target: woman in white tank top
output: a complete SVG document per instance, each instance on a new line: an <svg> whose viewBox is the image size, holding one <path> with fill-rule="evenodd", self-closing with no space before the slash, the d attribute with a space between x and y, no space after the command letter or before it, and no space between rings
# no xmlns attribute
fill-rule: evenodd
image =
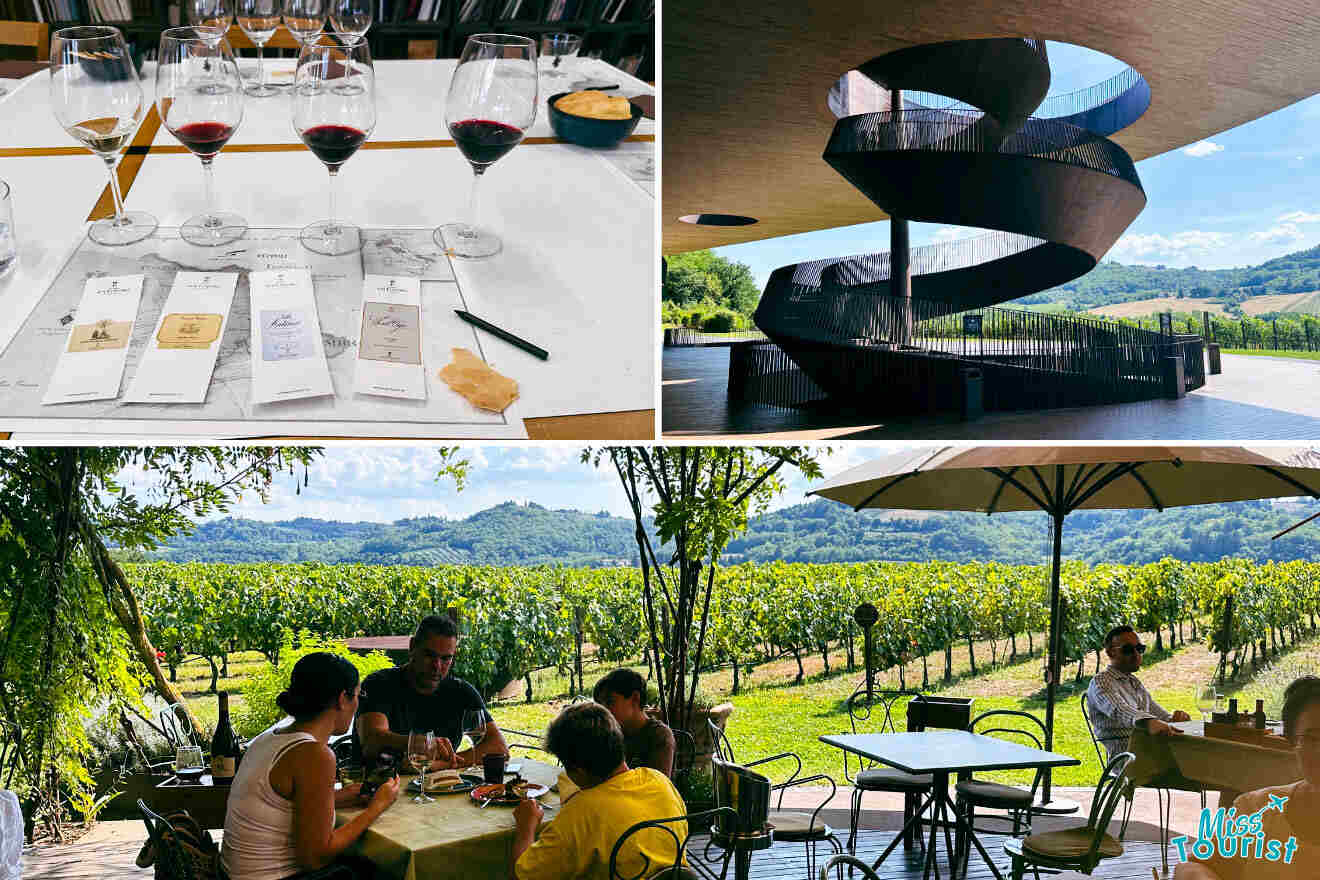
<svg viewBox="0 0 1320 880"><path fill-rule="evenodd" d="M358 709L359 677L356 668L344 658L323 651L303 656L294 666L289 688L278 697L278 705L295 719L292 725L262 734L250 744L234 778L229 796L221 853L222 864L231 880L282 880L325 867L336 859L398 797L398 779L381 786L360 815L339 829L334 828L335 806L363 806L359 784L335 791L335 757L328 745L329 736L346 733Z"/></svg>

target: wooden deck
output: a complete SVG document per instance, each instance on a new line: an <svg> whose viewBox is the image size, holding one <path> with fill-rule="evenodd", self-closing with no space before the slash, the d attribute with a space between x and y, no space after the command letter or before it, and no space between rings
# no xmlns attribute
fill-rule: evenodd
<svg viewBox="0 0 1320 880"><path fill-rule="evenodd" d="M145 838L145 828L141 822L101 822L89 836L69 845L32 847L25 850L23 860L23 877L27 880L152 880L153 870L136 868L134 860ZM1103 862L1092 876L1100 880L1149 880L1152 867L1160 864L1158 843L1128 840L1122 858ZM807 878L806 848L800 844L778 843L769 850L753 854L751 879ZM901 846L890 855L879 872L884 880L919 880L923 869L920 851L915 849L906 854ZM893 831L864 830L859 833L858 856L869 863L878 856L893 838ZM1008 860L1003 856L1002 837L983 833L981 840L1007 877ZM974 855L967 880L993 880L993 875L981 860ZM817 871L830 852L827 844L818 847ZM689 849L695 855L700 853L705 840L694 836ZM947 876L941 842L941 878ZM840 837L846 843L847 828L845 819ZM212 832L218 843L221 832ZM837 833L840 825L831 823Z"/></svg>

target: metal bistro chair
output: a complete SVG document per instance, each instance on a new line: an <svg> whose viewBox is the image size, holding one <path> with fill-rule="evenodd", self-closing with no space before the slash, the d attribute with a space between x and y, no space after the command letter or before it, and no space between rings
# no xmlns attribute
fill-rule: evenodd
<svg viewBox="0 0 1320 880"><path fill-rule="evenodd" d="M1038 768L1030 789L971 778L958 781L955 786L957 806L964 815L968 824L975 832L976 811L978 807L1005 811L1005 815L985 814L980 818L1011 822L1013 837L1031 834L1033 807L1044 770ZM1017 710L990 710L975 717L968 726L971 732L986 735L1001 734L1026 740L1037 749L1043 749L1046 730L1044 723L1032 714ZM963 837L960 842L960 857L965 866L970 856L970 838Z"/></svg>
<svg viewBox="0 0 1320 880"><path fill-rule="evenodd" d="M538 752L543 755L547 754L542 742L543 738L537 734L511 728L500 727L501 733L506 735L506 745L511 752L515 748L533 752ZM520 737L525 741L509 742L507 737L509 735Z"/></svg>
<svg viewBox="0 0 1320 880"><path fill-rule="evenodd" d="M199 862L181 840L174 826L165 818L151 810L142 799L138 799L137 804L148 832L148 843L138 858L138 864L141 868L153 863L156 869L156 877L166 880L189 880L210 875L212 868ZM143 863L144 853L151 851L151 861Z"/></svg>
<svg viewBox="0 0 1320 880"><path fill-rule="evenodd" d="M849 772L848 751L843 752L843 776L853 786L852 802L848 817L848 853L857 852L857 826L861 821L863 796L869 791L903 794L903 828L923 807L921 800L935 788L935 779L930 773L912 773L857 758L857 772ZM848 723L854 733L899 733L894 721L894 706L901 698L915 696L913 691L873 691L868 695L863 681L848 699ZM903 837L903 847L910 850L914 842L924 850L926 845L918 829L914 828ZM869 722L883 711L878 729L869 730Z"/></svg>
<svg viewBox="0 0 1320 880"><path fill-rule="evenodd" d="M830 803L837 791L837 786L830 776L822 774L799 778L803 763L796 753L786 752L745 763L738 762L725 732L708 719L707 722L716 751L715 758L722 763L751 768L790 758L796 763L796 768L787 781L771 785L771 793L778 792L776 806L769 811L767 820L774 830L774 839L786 842L801 842L805 845L808 861L808 878L813 873L817 843L828 842L836 854L845 850L833 829L819 818L819 813ZM783 793L789 788L814 782L826 782L830 788L829 795L810 813L782 809Z"/></svg>
<svg viewBox="0 0 1320 880"><path fill-rule="evenodd" d="M700 880L701 875L686 864L687 847L693 823L705 824L704 820L723 814L736 820L736 813L732 808L726 806L682 816L643 821L633 825L622 834L611 850L608 869L611 880ZM671 861L658 867L653 866L649 858L643 853L644 865L636 874L626 874L621 871L618 864L621 851L627 840L649 828L667 835L673 843L675 856ZM725 850L719 877L724 877L732 850ZM673 826L680 822L686 823L683 835Z"/></svg>
<svg viewBox="0 0 1320 880"><path fill-rule="evenodd" d="M1087 824L1061 830L1034 834L1021 839L1011 838L1004 842L1004 849L1012 861L1011 880L1022 880L1027 864L1031 865L1034 877L1039 880L1041 867L1057 870L1074 870L1089 875L1102 860L1121 856L1124 850L1122 842L1106 832L1119 800L1127 795L1132 784L1124 775L1134 756L1124 751L1108 762L1097 785Z"/></svg>
<svg viewBox="0 0 1320 880"><path fill-rule="evenodd" d="M1164 874L1168 874L1167 855L1172 808L1172 786L1158 784L1159 780L1151 780L1157 784L1142 786L1144 788L1154 788L1157 794L1158 819L1163 858L1162 863ZM1081 696L1082 713L1099 760L1102 765L1106 763L1106 750L1102 750L1101 743L1114 742L1121 742L1126 746L1128 738L1124 737L1097 738L1091 721L1087 693L1083 692ZM1124 840L1128 828L1135 797L1135 786L1129 789L1120 828L1119 840ZM1207 805L1206 789L1197 785L1194 789L1200 794L1201 809L1205 809Z"/></svg>

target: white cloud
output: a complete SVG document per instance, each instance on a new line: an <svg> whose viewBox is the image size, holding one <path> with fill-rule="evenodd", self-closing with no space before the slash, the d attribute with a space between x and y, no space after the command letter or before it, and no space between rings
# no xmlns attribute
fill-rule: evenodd
<svg viewBox="0 0 1320 880"><path fill-rule="evenodd" d="M1305 237L1305 232L1301 229L1301 225L1320 222L1320 213L1311 213L1300 210L1296 210L1281 215L1277 220L1276 224L1268 229L1251 233L1249 237L1254 241L1261 242L1286 242L1299 240Z"/></svg>
<svg viewBox="0 0 1320 880"><path fill-rule="evenodd" d="M1224 146L1207 140L1204 140L1183 148L1183 152L1190 156L1199 158L1208 156L1224 150Z"/></svg>
<svg viewBox="0 0 1320 880"><path fill-rule="evenodd" d="M1179 232L1170 236L1157 233L1123 235L1108 255L1113 258L1143 261L1174 261L1198 254L1215 252L1226 247L1230 241L1230 236L1225 233L1193 229Z"/></svg>

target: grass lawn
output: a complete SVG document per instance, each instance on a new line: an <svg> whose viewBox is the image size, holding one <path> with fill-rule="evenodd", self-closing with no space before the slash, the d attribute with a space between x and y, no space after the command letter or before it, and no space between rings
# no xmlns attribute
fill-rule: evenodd
<svg viewBox="0 0 1320 880"><path fill-rule="evenodd" d="M1226 348L1220 351L1229 354L1280 357L1309 360L1320 360L1320 352L1315 352L1283 350L1230 349Z"/></svg>
<svg viewBox="0 0 1320 880"><path fill-rule="evenodd" d="M804 681L796 685L797 664L790 658L759 664L751 674L742 676L742 692L729 697L732 675L727 668L702 675L702 690L716 701L727 699L735 706L727 731L738 756L745 760L785 751L796 751L804 761L803 775L826 773L844 785L841 752L818 741L819 735L849 731L846 700L861 678L861 671L847 672L843 650L837 649L831 654L831 671L827 676L821 656L804 657ZM1019 709L1044 717L1044 689L1040 679L1044 636L1034 635L1035 655L1026 658L1026 638L1019 639L1020 657L1015 663L1004 663L1005 645L997 645L1001 661L991 669L989 642L977 644L978 675L972 676L966 643L953 650L953 681L943 684L943 654L927 657L932 694L974 698L973 714L992 709ZM1198 642L1147 654L1140 676L1160 704L1171 710L1181 708L1196 716L1194 689L1212 677L1218 658ZM1086 662L1080 683L1075 681L1076 665L1065 666L1056 707L1056 750L1081 759L1081 765L1055 771L1056 785L1093 786L1101 769L1081 715L1079 698L1095 669L1094 654ZM1313 637L1266 667L1225 688L1249 711L1257 697L1265 698L1270 717L1277 717L1283 689L1292 679L1320 666L1320 637ZM568 698L568 679L550 668L533 673L533 703L517 698L491 703L492 713L501 726L540 733ZM211 674L205 661L195 660L179 668L178 683L204 724L212 726L217 716L216 698L207 693ZM231 690L231 706L240 706L242 681L267 662L259 653L230 655L230 678L219 680L219 688ZM908 688L920 686L923 677L919 658L905 667ZM590 662L585 670L587 690L611 667ZM1005 772L989 776L1003 781L1030 782L1029 772ZM898 688L896 669L878 675L880 688ZM1154 645L1154 635L1145 633L1142 640Z"/></svg>

